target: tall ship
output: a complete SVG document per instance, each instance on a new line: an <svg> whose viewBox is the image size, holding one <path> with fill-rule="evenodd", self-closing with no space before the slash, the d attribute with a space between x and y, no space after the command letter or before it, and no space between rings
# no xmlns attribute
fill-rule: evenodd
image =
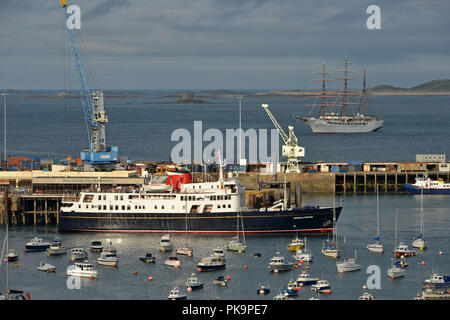
<svg viewBox="0 0 450 320"><path fill-rule="evenodd" d="M315 73L321 75L322 79L312 81L318 81L322 82L322 90L314 104L305 105L319 110L314 117L295 116L299 119L305 122L310 126L314 133L363 133L376 131L382 127L384 121L374 116L368 115L366 111L367 103L367 93L365 75L365 69L363 77L363 87L362 91L350 90L348 86L350 80L356 80L353 78L349 78L349 74L354 71L348 69L349 62L346 55L344 63L344 70L337 70L343 74L343 78L327 79L327 75L332 73L326 71L325 64L323 64L322 71ZM344 86L343 90L327 91L326 82L336 80L344 80ZM359 102L351 101L353 97L360 97Z"/></svg>
<svg viewBox="0 0 450 320"><path fill-rule="evenodd" d="M58 229L62 231L122 232L189 233L236 233L238 220L246 234L304 232L330 232L333 228L333 213L338 219L343 206L323 207L316 206L292 207L288 208L284 200L276 202L271 206L255 209L245 209L245 190L236 178L224 179L221 168L218 181L193 183L190 172L167 172L166 182L162 183L161 179L155 184L146 182L141 187L134 189L121 189L89 191L82 191L76 197L64 199L61 206Z"/></svg>

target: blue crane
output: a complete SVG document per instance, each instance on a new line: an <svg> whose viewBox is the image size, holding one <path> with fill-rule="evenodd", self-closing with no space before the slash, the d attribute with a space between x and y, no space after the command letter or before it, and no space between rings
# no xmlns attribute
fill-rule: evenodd
<svg viewBox="0 0 450 320"><path fill-rule="evenodd" d="M87 127L89 146L89 150L85 150L81 151L81 159L83 163L95 165L103 165L118 163L118 147L108 146L106 144L105 124L108 120L104 108L103 91L93 91L89 83L85 70L81 53L78 30L74 28L69 28L66 23L66 29L75 69L79 86L83 112ZM61 0L61 4L65 17L64 21L68 20L69 16L67 8L71 5L67 5L65 0Z"/></svg>

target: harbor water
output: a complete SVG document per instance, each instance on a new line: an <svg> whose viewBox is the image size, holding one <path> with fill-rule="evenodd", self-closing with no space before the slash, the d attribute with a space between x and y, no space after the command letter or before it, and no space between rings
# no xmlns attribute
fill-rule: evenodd
<svg viewBox="0 0 450 320"><path fill-rule="evenodd" d="M391 262L395 238L395 211L398 211L398 242L403 241L410 246L420 229L420 196L406 195L387 195L381 194L379 198L380 212L381 238L386 251L382 254L369 253L365 246L376 236L376 195L348 195L342 198L344 208L337 224L338 246L344 251L340 259L335 259L323 256L321 252L322 242L327 239L327 235L306 235L306 244L314 256L313 262L307 263L290 271L271 273L268 268L269 260L278 252L288 260L292 262L292 253L287 250L287 245L295 235L246 236L247 249L244 253L226 252L226 266L224 270L198 273L196 265L202 257L209 256L216 247L224 248L231 235L188 235L187 242L194 249L193 257L181 256L181 267L177 269L165 266L163 262L171 254L159 252L157 248L162 234L99 233L58 233L55 226L11 226L9 230L9 247L14 248L20 256L18 261L9 263L9 287L30 293L32 299L113 299L153 300L166 299L170 290L176 285L186 293L185 281L194 272L204 284L204 288L187 293L187 300L208 300L213 299L236 300L272 300L291 279L295 280L302 271L306 271L313 277L329 280L332 294L317 294L312 292L310 286L304 286L295 299L303 300L315 297L325 300L356 300L363 292L363 288L371 274L366 273L368 266L378 266L380 270L380 288L367 290L379 300L411 300L420 292L422 281L428 278L435 272L450 275L450 240L448 233L450 226L449 197L444 195L424 195L424 232L428 248L417 252L417 256L407 258L408 266L404 277L392 281L386 274ZM45 252L23 252L24 244L36 236L49 240L60 238L67 249L80 246L88 249L92 240L101 240L104 246L110 242L116 247L119 260L118 268L100 266L96 263L100 253L89 252L88 259L100 273L96 279L82 278L78 288L69 282L66 273L67 266L74 264L70 260L70 254L48 257ZM345 256L353 257L356 250L361 270L338 275L335 263ZM305 204L333 205L333 199L331 195L305 196ZM42 260L56 266L56 273L46 273L36 269ZM227 287L214 285L212 280L221 275L231 277ZM144 263L138 259L148 250L156 256L156 263ZM175 248L185 243L186 235L179 234L170 236ZM0 267L0 292L5 292L6 263ZM261 283L269 284L272 292L263 296L257 294L257 289ZM2 244L5 234L4 226L0 232ZM336 197L336 204L342 199Z"/></svg>

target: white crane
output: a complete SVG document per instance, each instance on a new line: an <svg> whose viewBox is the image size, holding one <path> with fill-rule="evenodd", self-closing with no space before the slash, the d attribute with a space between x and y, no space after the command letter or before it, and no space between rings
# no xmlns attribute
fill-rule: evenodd
<svg viewBox="0 0 450 320"><path fill-rule="evenodd" d="M288 165L286 171L287 173L292 172L300 172L298 165L299 160L297 159L300 157L304 157L305 153L305 148L298 145L298 140L295 134L293 126L288 126L289 134L288 136L275 118L269 109L269 104L262 104L263 109L265 110L280 134L285 144L282 147L282 156L287 157Z"/></svg>

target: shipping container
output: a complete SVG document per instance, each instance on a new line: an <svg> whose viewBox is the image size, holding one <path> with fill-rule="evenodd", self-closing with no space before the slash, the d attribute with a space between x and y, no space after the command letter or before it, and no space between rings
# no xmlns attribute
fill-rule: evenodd
<svg viewBox="0 0 450 320"><path fill-rule="evenodd" d="M41 169L40 162L32 161L31 164L31 170L39 170Z"/></svg>
<svg viewBox="0 0 450 320"><path fill-rule="evenodd" d="M332 166L331 167L332 172L339 172L339 166L334 165Z"/></svg>
<svg viewBox="0 0 450 320"><path fill-rule="evenodd" d="M20 162L29 160L29 158L27 157L8 157L8 165L15 166L20 166Z"/></svg>
<svg viewBox="0 0 450 320"><path fill-rule="evenodd" d="M31 161L40 162L40 158L38 157L30 157L29 160Z"/></svg>
<svg viewBox="0 0 450 320"><path fill-rule="evenodd" d="M8 167L8 171L18 171L18 166L16 165L9 165Z"/></svg>
<svg viewBox="0 0 450 320"><path fill-rule="evenodd" d="M32 162L29 160L24 160L20 162L19 170L20 169L21 170L31 170L32 168Z"/></svg>
<svg viewBox="0 0 450 320"><path fill-rule="evenodd" d="M320 171L323 172L329 172L329 166L325 165L321 165L320 167Z"/></svg>

